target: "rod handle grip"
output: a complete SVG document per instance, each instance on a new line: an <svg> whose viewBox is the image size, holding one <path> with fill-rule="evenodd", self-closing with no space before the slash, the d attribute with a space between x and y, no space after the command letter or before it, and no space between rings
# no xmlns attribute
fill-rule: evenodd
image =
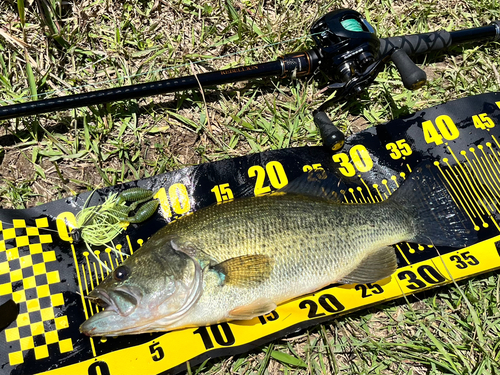
<svg viewBox="0 0 500 375"><path fill-rule="evenodd" d="M405 51L409 55L411 56L419 54L424 54L433 51L442 50L452 45L452 38L449 32L441 30L434 32L420 34L382 38L380 40L380 51L381 55L385 55L387 53L393 48L397 48Z"/></svg>

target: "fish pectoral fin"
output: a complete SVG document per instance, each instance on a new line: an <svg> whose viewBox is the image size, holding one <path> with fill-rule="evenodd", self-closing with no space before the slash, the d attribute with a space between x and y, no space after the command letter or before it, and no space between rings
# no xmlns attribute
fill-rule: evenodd
<svg viewBox="0 0 500 375"><path fill-rule="evenodd" d="M390 276L397 270L397 260L395 251L392 246L387 246L376 250L376 251L369 255L360 263L356 269L346 276L342 278L339 282L345 284L357 283L362 284L370 283L378 281Z"/></svg>
<svg viewBox="0 0 500 375"><path fill-rule="evenodd" d="M274 264L274 261L269 256L257 254L258 255L248 255L232 258L213 266L213 269L224 275L224 280L223 284L228 284L236 286L247 287L258 285L268 279Z"/></svg>
<svg viewBox="0 0 500 375"><path fill-rule="evenodd" d="M259 298L250 304L238 307L230 311L228 317L235 320L249 320L261 315L267 314L276 309L277 305L271 300L267 298Z"/></svg>

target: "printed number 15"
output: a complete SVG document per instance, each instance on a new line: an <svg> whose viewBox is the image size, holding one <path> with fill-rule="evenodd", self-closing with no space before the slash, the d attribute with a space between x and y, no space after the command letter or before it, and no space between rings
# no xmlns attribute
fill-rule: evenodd
<svg viewBox="0 0 500 375"><path fill-rule="evenodd" d="M216 197L217 203L224 201L232 200L234 197L232 191L229 186L229 182L224 184L217 185L210 191L214 193Z"/></svg>

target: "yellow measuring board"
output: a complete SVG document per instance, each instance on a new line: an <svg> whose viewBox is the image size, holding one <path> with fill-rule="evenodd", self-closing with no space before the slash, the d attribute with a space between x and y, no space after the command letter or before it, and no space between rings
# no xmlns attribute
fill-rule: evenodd
<svg viewBox="0 0 500 375"><path fill-rule="evenodd" d="M141 368L141 374L159 374L167 368L175 367L203 353L229 347L244 346L264 337L279 332L289 330L307 320L324 320L334 315L343 314L374 304L408 295L433 287L450 283L454 280L460 280L484 272L500 268L500 256L496 244L500 240L499 236L465 249L450 253L442 257L438 256L414 265L410 265L400 268L391 278L372 284L343 285L325 289L313 294L293 300L280 306L270 314L245 322L216 324L212 326L173 331L141 345L102 355L78 364L71 366L71 373L86 375L91 367L107 368L110 374L128 374L131 368ZM47 374L68 374L68 367L47 372Z"/></svg>
<svg viewBox="0 0 500 375"><path fill-rule="evenodd" d="M262 338L280 332L286 332L306 321L327 319L333 315L343 314L374 304L412 294L433 287L446 284L500 267L500 258L496 243L500 240L498 236L468 248L449 253L441 256L437 248L406 243L397 245L397 249L409 265L401 268L391 277L376 283L336 286L283 304L270 314L244 322L235 322L171 332L141 345L99 356L80 364L83 375L92 364L98 367L108 365L110 373L123 373L139 362L151 374L160 373L166 364L169 368L177 366L201 354L229 347L245 346ZM448 158L444 158L441 163L436 161L427 165L446 181L452 195L474 224L477 231L492 224L498 228L498 224L492 215L498 204L497 198L500 194L500 162L499 153L493 149L488 141L485 148L481 144L476 149L484 151L479 156L475 148L460 153L462 160L455 157L456 165L450 166ZM398 188L397 179L390 176L395 185L393 190L385 179L372 186L375 194L361 178L362 186L348 189L345 196L346 203L373 203L386 199ZM85 255L86 262L81 265L80 273L82 277L84 294L88 293L109 274ZM408 257L418 252L432 254L428 260L410 264ZM124 260L114 261L108 248L106 256L113 268ZM96 305L86 304L89 316L99 311ZM401 172L399 177L404 178L413 172L410 166L406 165L408 172ZM75 374L81 370L71 367ZM450 154L455 156L453 150L449 147ZM49 372L59 374L64 370Z"/></svg>
<svg viewBox="0 0 500 375"><path fill-rule="evenodd" d="M73 243L69 228L75 225L75 216L86 200L76 198L54 208L49 204L28 215L26 210L18 215L14 209L10 216L0 209L0 305L10 298L20 306L18 318L0 333L0 367L22 373L111 375L132 373L155 374L181 370L187 361L195 365L207 358L244 352L271 340L350 312L500 268L500 206L500 94L493 93L456 101L418 113L412 118L401 120L360 133L349 139L342 153L332 154L322 148L308 148L281 150L191 167L142 182L155 192L161 208L155 222L127 228L115 246L93 249L100 262L82 245ZM110 274L106 267L114 269L145 242L152 233L167 222L205 206L237 198L240 184L249 195L265 194L279 189L308 170L323 169L345 182L343 199L346 204L373 203L385 200L418 168L430 168L433 174L444 181L455 202L474 225L479 237L478 244L460 250L405 243L395 245L400 268L389 278L370 284L334 285L278 306L275 311L248 321L231 322L164 333L108 338L90 338L80 334L78 328L83 321L99 311L100 307L84 298Z"/></svg>
<svg viewBox="0 0 500 375"><path fill-rule="evenodd" d="M20 307L21 312L13 326L5 330L5 339L14 349L9 354L9 361L12 366L23 362L25 352L33 348L35 359L41 359L49 357L48 344L57 344L60 353L65 353L73 350L73 342L71 338L64 338L64 330L69 326L68 317L59 313L60 307L64 306L64 299L62 294L54 287L61 282L56 263L56 255L54 250L44 251L42 246L52 243L52 235L40 233L43 229L48 227L48 219L36 219L36 227L27 227L25 220L13 220L12 227L4 228L0 222L0 231L3 237L0 241L0 275L8 275L9 281L0 284L0 296L10 296ZM15 240L15 246L7 249L4 243L9 240ZM28 249L27 255L20 256L20 251L23 247ZM12 287L16 284L22 286L14 291Z"/></svg>

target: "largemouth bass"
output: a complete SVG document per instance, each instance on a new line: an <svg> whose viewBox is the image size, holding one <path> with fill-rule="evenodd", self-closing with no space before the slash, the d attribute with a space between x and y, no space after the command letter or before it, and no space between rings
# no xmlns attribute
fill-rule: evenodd
<svg viewBox="0 0 500 375"><path fill-rule="evenodd" d="M156 233L87 296L105 308L81 325L80 330L87 335L111 336L169 330L212 324L230 320L246 320L273 311L278 304L299 296L310 293L333 283L370 283L389 277L397 269L397 258L392 245L403 241L439 246L464 247L472 244L476 238L471 222L464 217L448 192L444 183L426 167L419 173L413 173L389 199L375 204L344 204L324 192L320 178L304 178L271 195L241 199L205 208L171 223Z"/></svg>

